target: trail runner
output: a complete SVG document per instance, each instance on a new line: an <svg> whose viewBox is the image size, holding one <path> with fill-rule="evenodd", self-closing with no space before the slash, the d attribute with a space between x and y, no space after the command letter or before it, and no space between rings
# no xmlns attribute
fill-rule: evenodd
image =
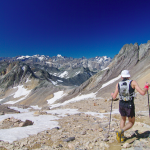
<svg viewBox="0 0 150 150"><path fill-rule="evenodd" d="M124 132L129 129L134 125L135 121L135 109L134 100L134 96L135 88L141 95L145 95L149 88L149 83L145 83L145 86L143 90L140 88L137 82L133 80L129 80L130 76L129 71L127 70L123 70L121 73L121 75L122 81L117 84L116 87L115 92L113 93L111 93L112 98L115 99L119 93L120 100L119 101L119 110L121 117L120 125L120 129L116 132L116 138L118 142L123 142L125 141ZM126 123L126 120L127 116L129 121L130 122Z"/></svg>

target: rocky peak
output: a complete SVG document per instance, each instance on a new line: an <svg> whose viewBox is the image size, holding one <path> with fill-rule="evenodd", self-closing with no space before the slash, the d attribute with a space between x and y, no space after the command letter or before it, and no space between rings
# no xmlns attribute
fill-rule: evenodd
<svg viewBox="0 0 150 150"><path fill-rule="evenodd" d="M137 43L133 44L135 45L131 44L125 44L121 49L118 55L118 57L119 57L125 54L127 55L131 53L131 52L139 49L139 47Z"/></svg>
<svg viewBox="0 0 150 150"><path fill-rule="evenodd" d="M138 45L138 43L133 44L135 45L131 44L125 44L121 49L119 53L115 59L117 59L123 56L130 57L132 57L129 55L133 55L134 52L135 54L138 53L138 57L139 57L138 59L140 60L148 56L150 52L150 40L146 43Z"/></svg>
<svg viewBox="0 0 150 150"><path fill-rule="evenodd" d="M150 49L150 40L145 44L141 44L139 47L139 60L140 60L149 55Z"/></svg>
<svg viewBox="0 0 150 150"><path fill-rule="evenodd" d="M10 65L7 68L7 74L1 78L0 83L1 83L1 87L3 87L4 89L8 89L7 88L15 85L15 86L19 84L20 83L26 82L27 78L36 78L30 67L28 65L17 62L17 63L8 64Z"/></svg>

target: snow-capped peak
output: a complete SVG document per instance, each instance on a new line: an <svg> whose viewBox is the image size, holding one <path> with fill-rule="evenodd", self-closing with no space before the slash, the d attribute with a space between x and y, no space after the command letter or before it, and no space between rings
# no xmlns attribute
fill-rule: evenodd
<svg viewBox="0 0 150 150"><path fill-rule="evenodd" d="M32 57L27 55L26 56L22 56L17 58L18 59L24 59Z"/></svg>
<svg viewBox="0 0 150 150"><path fill-rule="evenodd" d="M104 60L105 60L109 58L107 56L103 56Z"/></svg>
<svg viewBox="0 0 150 150"><path fill-rule="evenodd" d="M37 55L39 54L31 56L25 55L27 56L21 56L16 59L20 60L18 59L22 60L32 58L36 58L40 60L40 61L49 59L44 55Z"/></svg>
<svg viewBox="0 0 150 150"><path fill-rule="evenodd" d="M60 54L58 54L57 57L62 58L64 57Z"/></svg>

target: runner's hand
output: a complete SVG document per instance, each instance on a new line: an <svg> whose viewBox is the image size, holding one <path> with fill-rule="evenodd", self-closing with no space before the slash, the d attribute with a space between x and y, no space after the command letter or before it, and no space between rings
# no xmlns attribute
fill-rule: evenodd
<svg viewBox="0 0 150 150"><path fill-rule="evenodd" d="M150 85L147 81L145 84L145 87L144 88L148 90Z"/></svg>
<svg viewBox="0 0 150 150"><path fill-rule="evenodd" d="M112 98L113 96L113 94L115 93L111 93Z"/></svg>

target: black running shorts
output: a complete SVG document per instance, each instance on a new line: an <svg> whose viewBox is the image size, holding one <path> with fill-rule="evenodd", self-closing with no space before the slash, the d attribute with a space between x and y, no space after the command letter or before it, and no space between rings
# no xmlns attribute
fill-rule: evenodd
<svg viewBox="0 0 150 150"><path fill-rule="evenodd" d="M135 117L135 106L134 105L122 106L124 105L119 105L119 111L121 115L122 116L132 117L130 118Z"/></svg>

